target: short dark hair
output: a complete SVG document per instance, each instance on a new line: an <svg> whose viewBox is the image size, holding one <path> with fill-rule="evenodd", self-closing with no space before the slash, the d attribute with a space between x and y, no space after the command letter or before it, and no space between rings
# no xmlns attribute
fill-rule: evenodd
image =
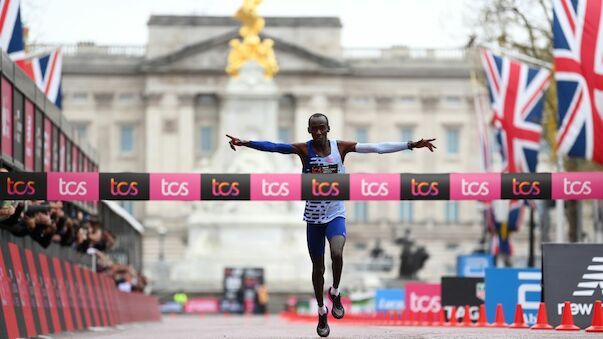
<svg viewBox="0 0 603 339"><path fill-rule="evenodd" d="M329 126L329 122L328 118L325 114L321 113L315 113L311 115L308 120L308 126L310 126L310 121L312 118L323 117L325 118L327 122L327 126Z"/></svg>

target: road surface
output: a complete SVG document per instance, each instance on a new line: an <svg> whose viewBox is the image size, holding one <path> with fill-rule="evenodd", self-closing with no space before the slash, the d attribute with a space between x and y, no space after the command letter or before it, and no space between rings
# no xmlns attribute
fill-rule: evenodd
<svg viewBox="0 0 603 339"><path fill-rule="evenodd" d="M50 336L59 339L73 338L116 339L178 339L219 338L319 338L315 331L316 323L293 323L286 320L277 315L265 316L229 316L167 315L159 322L140 323L123 325L116 328L102 329L84 332L66 333ZM511 338L590 338L601 337L601 334L593 334L582 332L535 331L520 329L499 329L424 327L390 326L361 326L345 324L338 324L335 319L329 318L331 330L330 338L442 338L457 338L461 339L480 338L496 339Z"/></svg>

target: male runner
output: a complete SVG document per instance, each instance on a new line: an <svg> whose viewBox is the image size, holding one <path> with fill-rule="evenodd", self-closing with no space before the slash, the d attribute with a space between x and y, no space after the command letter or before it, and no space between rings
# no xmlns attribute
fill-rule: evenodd
<svg viewBox="0 0 603 339"><path fill-rule="evenodd" d="M325 237L329 240L332 263L333 283L327 292L333 304L332 315L337 319L343 318L344 311L339 290L339 286L343 263L343 252L346 236L344 201L307 201L304 214L304 219L307 223L307 241L309 252L313 267L312 274L313 287L319 310L317 333L322 337L329 336L330 330L327 321L328 310L323 301L325 264L324 266ZM312 135L312 139L304 143L287 144L264 141L247 141L228 135L230 147L236 151L235 146L246 146L260 151L275 152L286 154L296 154L300 157L303 167L303 173L345 173L343 162L348 152L367 153L389 153L426 147L431 151L436 148L431 142L436 139L421 140L414 142L362 143L343 141L329 140L327 135L330 130L329 123L327 116L321 113L315 113L308 119L308 132Z"/></svg>

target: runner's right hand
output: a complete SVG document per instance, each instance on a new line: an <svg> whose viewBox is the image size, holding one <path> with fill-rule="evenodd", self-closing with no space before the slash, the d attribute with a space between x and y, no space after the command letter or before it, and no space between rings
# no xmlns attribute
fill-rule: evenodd
<svg viewBox="0 0 603 339"><path fill-rule="evenodd" d="M233 151L236 151L236 148L233 146L244 146L246 142L238 138L226 134L227 137L230 138L229 144Z"/></svg>

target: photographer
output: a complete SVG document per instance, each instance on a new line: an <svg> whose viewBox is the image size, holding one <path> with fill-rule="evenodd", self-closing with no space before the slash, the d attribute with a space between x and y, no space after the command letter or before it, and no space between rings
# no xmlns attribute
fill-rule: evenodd
<svg viewBox="0 0 603 339"><path fill-rule="evenodd" d="M53 241L60 243L61 246L72 246L75 237L73 227L74 222L72 219L65 216L62 216L57 219L56 224L56 233L53 237Z"/></svg>
<svg viewBox="0 0 603 339"><path fill-rule="evenodd" d="M50 215L50 206L47 204L37 204L35 205L28 205L25 210L23 221L26 225L32 239L39 243L42 247L46 248L50 245L53 236L56 232L56 226L52 221Z"/></svg>

